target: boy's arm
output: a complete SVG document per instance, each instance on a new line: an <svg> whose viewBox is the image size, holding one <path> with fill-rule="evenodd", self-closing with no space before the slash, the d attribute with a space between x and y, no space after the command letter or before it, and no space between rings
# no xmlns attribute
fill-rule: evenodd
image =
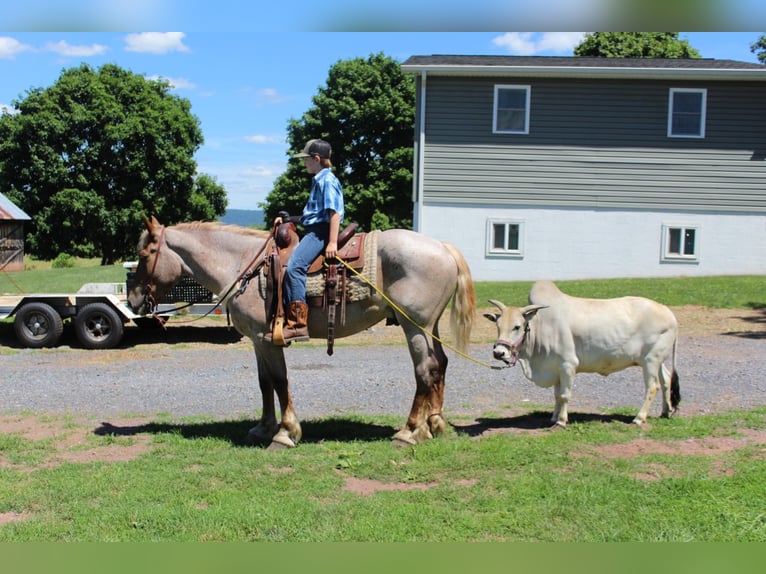
<svg viewBox="0 0 766 574"><path fill-rule="evenodd" d="M329 259L336 258L338 251L338 240L340 221L340 215L336 212L332 210L329 221L329 237L325 252L325 257Z"/></svg>

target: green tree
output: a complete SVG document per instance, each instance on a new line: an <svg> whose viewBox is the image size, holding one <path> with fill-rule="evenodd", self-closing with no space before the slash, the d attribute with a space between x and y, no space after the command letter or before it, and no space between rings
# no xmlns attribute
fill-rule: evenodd
<svg viewBox="0 0 766 574"><path fill-rule="evenodd" d="M761 35L756 42L752 43L750 47L751 53L756 54L758 59L762 63L766 63L766 35Z"/></svg>
<svg viewBox="0 0 766 574"><path fill-rule="evenodd" d="M679 39L679 32L595 32L587 34L584 39L574 50L574 56L591 57L636 58L697 58L701 57L698 51L689 45L688 41Z"/></svg>
<svg viewBox="0 0 766 574"><path fill-rule="evenodd" d="M171 94L168 82L149 80L110 63L96 70L84 64L79 67L65 69L52 87L31 89L23 100L12 103L19 113L0 115L0 189L33 218L27 241L32 255L51 260L60 253L82 256L100 256L103 264L110 264L123 257L134 257L135 243L142 224L142 215L154 215L168 223L189 219L210 218L225 212L225 190L207 175L197 176L194 154L204 141L198 119L191 114L190 101Z"/></svg>
<svg viewBox="0 0 766 574"><path fill-rule="evenodd" d="M355 221L366 230L399 227L409 228L412 224L412 170L415 91L413 78L404 74L398 62L380 53L367 59L357 58L338 62L330 68L326 84L313 98L313 105L299 120L290 119L287 138L292 153L303 148L305 142L313 138L324 138L333 146L333 166L343 186L347 222ZM290 159L286 172L280 176L262 206L269 223L281 209L299 216L308 197L311 176L307 174L302 161Z"/></svg>

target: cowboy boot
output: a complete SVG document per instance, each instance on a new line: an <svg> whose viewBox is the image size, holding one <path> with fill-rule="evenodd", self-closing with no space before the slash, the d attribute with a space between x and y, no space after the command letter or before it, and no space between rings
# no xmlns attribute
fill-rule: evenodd
<svg viewBox="0 0 766 574"><path fill-rule="evenodd" d="M294 301L289 304L285 315L286 323L282 331L285 343L288 344L293 341L308 341L309 337L307 325L308 307L306 303L301 301Z"/></svg>

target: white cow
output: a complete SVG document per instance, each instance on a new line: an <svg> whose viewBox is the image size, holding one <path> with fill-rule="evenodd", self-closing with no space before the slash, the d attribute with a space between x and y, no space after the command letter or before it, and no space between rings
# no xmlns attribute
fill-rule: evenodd
<svg viewBox="0 0 766 574"><path fill-rule="evenodd" d="M493 347L493 357L513 367L518 360L526 377L540 387L554 387L555 407L551 420L564 428L568 420L567 408L576 372L595 372L605 376L632 366L642 367L645 386L645 400L633 423L643 424L658 388L662 388L662 417L668 417L675 413L680 400L680 388L675 366L678 328L676 318L667 307L649 299L640 297L624 297L612 299L589 299L572 297L563 293L551 281L540 281L533 285L529 295L529 305L522 308L509 307L496 300L488 301L501 309L499 314L484 313L486 318L496 323L499 336ZM664 363L672 354L672 378Z"/></svg>

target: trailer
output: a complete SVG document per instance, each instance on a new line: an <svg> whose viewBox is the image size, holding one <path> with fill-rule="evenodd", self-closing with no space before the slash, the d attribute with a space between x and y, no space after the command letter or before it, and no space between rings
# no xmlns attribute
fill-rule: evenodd
<svg viewBox="0 0 766 574"><path fill-rule="evenodd" d="M133 282L135 263L125 263L124 267L128 270L125 283L89 283L84 285L75 293L45 293L16 296L0 296L0 320L12 318L15 337L23 346L33 348L54 347L58 345L62 336L65 322L71 322L77 339L82 346L88 349L104 349L117 347L124 336L124 327L131 323L142 328L159 326L175 315L194 316L219 315L223 313L216 301L215 295L189 277L184 277L159 303L154 315L136 315L127 304L127 293Z"/></svg>

